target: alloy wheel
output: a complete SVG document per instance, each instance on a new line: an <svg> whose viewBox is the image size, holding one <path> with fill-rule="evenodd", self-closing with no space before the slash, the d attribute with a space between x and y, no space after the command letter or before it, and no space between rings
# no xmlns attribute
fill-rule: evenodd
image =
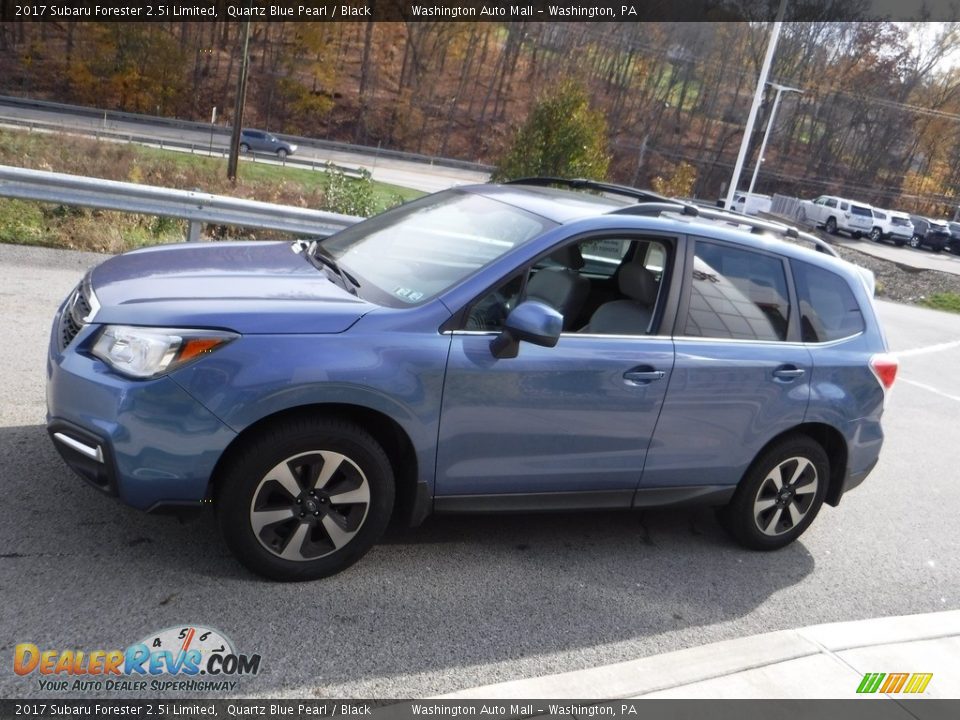
<svg viewBox="0 0 960 720"><path fill-rule="evenodd" d="M765 535L778 536L788 532L800 524L813 505L816 497L819 480L816 468L810 460L800 455L786 459L773 467L761 484L753 505L754 520L758 529Z"/></svg>
<svg viewBox="0 0 960 720"><path fill-rule="evenodd" d="M311 561L332 554L349 543L360 530L366 519L370 504L370 486L366 476L357 464L345 455L331 451L320 450L294 455L277 464L262 479L253 494L249 516L252 530L259 543L273 555L288 561Z"/></svg>

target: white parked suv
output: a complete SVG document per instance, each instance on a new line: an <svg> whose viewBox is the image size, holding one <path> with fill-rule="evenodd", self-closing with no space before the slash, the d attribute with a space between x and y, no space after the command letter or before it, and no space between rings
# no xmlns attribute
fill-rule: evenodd
<svg viewBox="0 0 960 720"><path fill-rule="evenodd" d="M833 196L820 196L814 201L801 201L797 214L798 222L812 224L816 227L824 227L829 233L834 234L845 232L856 238L869 234L874 225L871 205Z"/></svg>
<svg viewBox="0 0 960 720"><path fill-rule="evenodd" d="M908 214L901 212L872 208L874 225L869 234L870 239L875 242L882 240L891 240L898 246L903 246L912 238L914 231L914 226Z"/></svg>

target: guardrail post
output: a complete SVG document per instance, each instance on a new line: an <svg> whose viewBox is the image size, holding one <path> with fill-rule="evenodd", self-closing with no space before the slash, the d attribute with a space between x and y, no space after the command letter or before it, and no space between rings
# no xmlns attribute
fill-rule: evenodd
<svg viewBox="0 0 960 720"><path fill-rule="evenodd" d="M189 221L187 242L195 242L199 241L203 223L193 220Z"/></svg>

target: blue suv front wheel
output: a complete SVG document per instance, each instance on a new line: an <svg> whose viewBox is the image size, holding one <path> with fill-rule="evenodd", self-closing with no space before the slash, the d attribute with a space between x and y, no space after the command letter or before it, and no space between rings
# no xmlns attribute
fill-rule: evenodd
<svg viewBox="0 0 960 720"><path fill-rule="evenodd" d="M393 510L395 490L391 464L381 446L360 427L338 419L282 420L251 440L226 461L217 478L217 506L220 529L229 548L248 568L271 579L287 581L310 580L335 574L360 559L383 534Z"/></svg>

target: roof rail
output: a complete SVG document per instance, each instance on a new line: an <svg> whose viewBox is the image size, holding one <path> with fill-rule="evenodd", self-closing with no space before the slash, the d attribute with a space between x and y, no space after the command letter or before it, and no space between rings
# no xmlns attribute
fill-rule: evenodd
<svg viewBox="0 0 960 720"><path fill-rule="evenodd" d="M751 217L727 210L698 207L700 216L709 219L724 221L733 224L750 226L753 233L771 232L787 238L804 240L813 244L818 251L837 257L838 253L831 245L813 234L801 231L795 227L774 221Z"/></svg>
<svg viewBox="0 0 960 720"><path fill-rule="evenodd" d="M646 215L659 215L665 213L674 213L743 226L749 226L754 234L773 233L786 238L811 242L817 251L837 257L838 253L831 245L813 234L801 231L795 227L774 221L748 216L725 209L715 208L702 204L678 200L650 191L633 188L627 186L605 183L582 178L528 177L509 181L503 184L520 184L544 187L556 185L577 189L594 190L616 194L638 200L638 204L616 209L609 214Z"/></svg>
<svg viewBox="0 0 960 720"><path fill-rule="evenodd" d="M690 216L697 216L701 214L698 207L689 204L672 201L665 202L644 202L618 209L608 214L656 216L666 212L673 212Z"/></svg>
<svg viewBox="0 0 960 720"><path fill-rule="evenodd" d="M747 216L727 210L685 202L674 201L667 203L642 203L613 211L609 214L656 215L666 212L673 212L705 219L720 221L740 226L749 226L753 234L773 233L789 239L802 240L812 243L816 250L834 256L839 256L835 249L826 242L812 234L800 231L795 227L774 221Z"/></svg>
<svg viewBox="0 0 960 720"><path fill-rule="evenodd" d="M556 185L577 189L593 190L620 195L644 202L657 202L677 204L677 201L668 197L654 192L621 185L606 183L583 178L533 177L527 177L508 181L503 184L519 184L544 187Z"/></svg>

